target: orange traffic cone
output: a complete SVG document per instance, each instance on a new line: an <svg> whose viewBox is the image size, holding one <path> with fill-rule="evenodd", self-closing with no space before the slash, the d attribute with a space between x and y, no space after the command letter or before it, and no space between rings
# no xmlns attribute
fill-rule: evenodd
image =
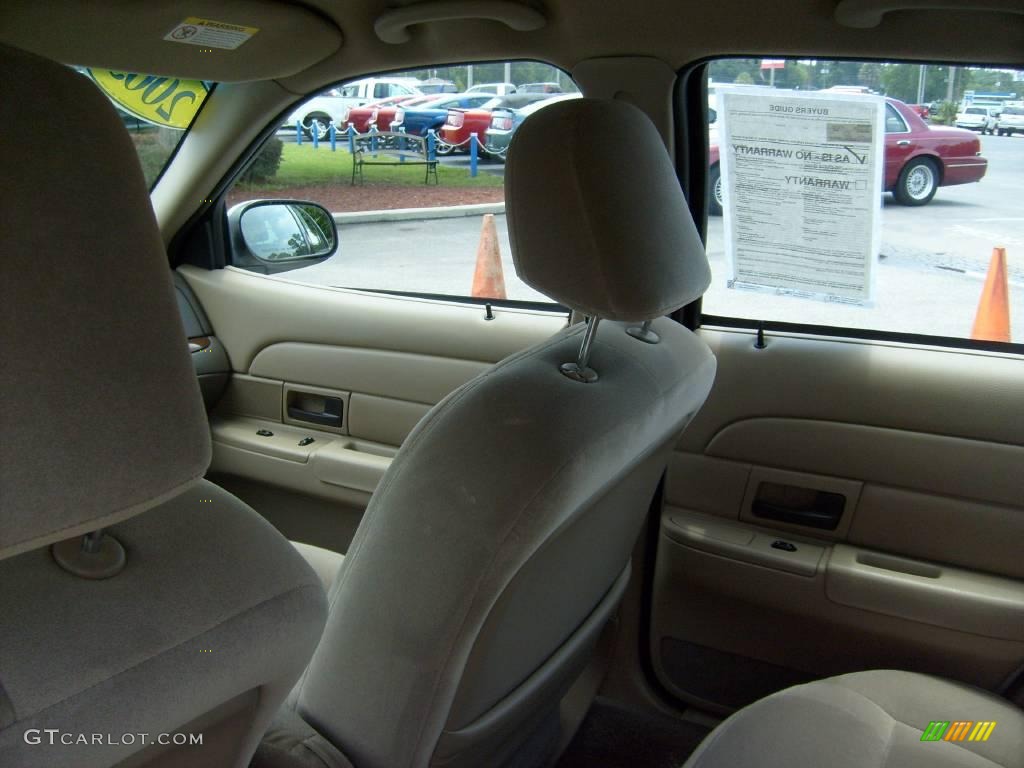
<svg viewBox="0 0 1024 768"><path fill-rule="evenodd" d="M471 296L479 298L507 299L500 253L495 222L493 214L484 214L483 221L472 285Z"/></svg>
<svg viewBox="0 0 1024 768"><path fill-rule="evenodd" d="M1006 256L1005 247L994 247L988 271L980 299L976 317L971 335L971 339L1007 342L1011 341Z"/></svg>

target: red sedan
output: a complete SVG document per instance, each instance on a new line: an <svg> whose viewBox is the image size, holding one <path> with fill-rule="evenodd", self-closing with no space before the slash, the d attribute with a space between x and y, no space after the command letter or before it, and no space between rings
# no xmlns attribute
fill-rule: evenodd
<svg viewBox="0 0 1024 768"><path fill-rule="evenodd" d="M442 143L437 150L443 154L452 151L453 144L456 151L469 151L468 140L472 133L476 133L481 144L485 141L487 131L490 126L492 111L497 108L516 109L539 100L550 98L551 94L537 93L528 94L511 94L507 96L497 97L478 108L470 109L453 108L448 111L446 122L441 128L439 134Z"/></svg>
<svg viewBox="0 0 1024 768"><path fill-rule="evenodd" d="M436 98L436 95L428 96L411 96L407 94L386 98L373 103L350 108L343 115L343 126L351 123L358 132L364 133L370 129L371 125L376 125L379 131L388 131L395 114L396 110L399 105L423 102Z"/></svg>
<svg viewBox="0 0 1024 768"><path fill-rule="evenodd" d="M970 131L952 127L930 126L908 105L895 99L887 98L885 119L884 186L900 204L911 206L925 205L933 198L938 187L977 182L986 174L987 160L981 156L980 139ZM719 161L719 147L713 142L709 149L709 182L713 193L709 208L710 215L722 215L722 188Z"/></svg>

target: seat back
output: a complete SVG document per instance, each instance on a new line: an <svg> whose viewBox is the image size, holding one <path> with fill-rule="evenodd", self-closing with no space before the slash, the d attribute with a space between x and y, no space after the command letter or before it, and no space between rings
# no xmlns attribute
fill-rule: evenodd
<svg viewBox="0 0 1024 768"><path fill-rule="evenodd" d="M523 122L505 166L509 227L518 276L553 298L591 317L532 348L509 358L446 397L414 429L379 485L330 593L330 618L297 697L298 712L360 767L542 765L559 739L557 706L586 664L629 579L629 558L666 463L667 453L710 390L716 363L707 346L675 321L660 317L701 295L710 273L697 235L664 148L648 119L634 107L616 102L581 99L549 107ZM599 186L580 172L602 177L618 154L606 150L623 139L638 148L634 171L606 177ZM609 191L606 178L616 177L622 189Z"/></svg>
<svg viewBox="0 0 1024 768"><path fill-rule="evenodd" d="M320 581L285 539L243 503L201 479L210 459L209 431L172 290L170 273L135 151L112 106L85 77L64 66L0 45L0 102L18 106L18 120L0 121L0 220L4 234L0 242L0 343L5 351L0 378L0 765L24 768L135 766L245 767L267 725L312 653L327 613Z"/></svg>

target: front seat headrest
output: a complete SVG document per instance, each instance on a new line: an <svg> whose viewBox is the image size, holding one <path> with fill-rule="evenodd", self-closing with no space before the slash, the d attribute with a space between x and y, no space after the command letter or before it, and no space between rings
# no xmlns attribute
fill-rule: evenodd
<svg viewBox="0 0 1024 768"><path fill-rule="evenodd" d="M651 121L640 109L624 101L580 99L551 104L529 117L516 132L509 148L505 173L508 230L516 272L524 282L566 306L585 315L620 321L644 321L672 312L701 296L710 284L710 268L664 143Z"/></svg>
<svg viewBox="0 0 1024 768"><path fill-rule="evenodd" d="M0 559L120 521L177 495L204 475L210 456L209 431L172 288L169 267L132 140L109 102L88 78L67 67L0 44L0 103L17 106L17 119L0 121L0 217L3 233L0 248L3 365L0 375L3 397L0 414Z"/></svg>

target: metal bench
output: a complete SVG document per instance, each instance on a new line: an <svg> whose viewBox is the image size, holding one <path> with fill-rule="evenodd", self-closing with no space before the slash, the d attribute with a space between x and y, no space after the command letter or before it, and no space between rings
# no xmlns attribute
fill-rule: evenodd
<svg viewBox="0 0 1024 768"><path fill-rule="evenodd" d="M438 160L429 146L426 138L407 134L402 132L375 132L368 135L360 136L354 140L351 185L355 185L357 177L361 185L364 181L364 166L383 165L425 165L424 184L428 184L432 176L435 184L439 183L437 171Z"/></svg>

